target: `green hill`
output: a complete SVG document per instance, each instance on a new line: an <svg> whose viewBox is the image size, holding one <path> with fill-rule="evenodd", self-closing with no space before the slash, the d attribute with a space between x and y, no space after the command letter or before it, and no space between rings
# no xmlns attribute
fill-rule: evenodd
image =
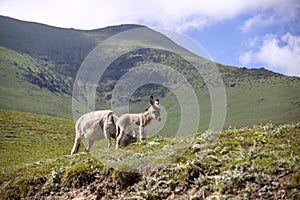
<svg viewBox="0 0 300 200"><path fill-rule="evenodd" d="M82 30L58 28L36 23L26 22L0 16L0 94L0 108L58 116L72 119L72 101L71 97L76 73L83 61L93 48L102 41L111 36L124 31L142 27L137 25L123 25L94 30ZM299 121L300 111L300 79L296 77L289 77L271 72L264 69L250 69L227 66L216 64L222 76L226 91L226 111L225 127L234 126L238 127L256 124L263 124L270 121L276 123L295 123ZM157 48L136 50L125 54L114 61L105 72L102 80L97 84L96 109L110 108L112 89L123 75L134 67L148 62L170 66L185 77L192 86L200 102L200 130L206 130L211 116L211 107L210 96L207 86L201 77L190 64L177 55ZM142 112L148 104L147 101L149 93L161 99L161 103L168 112L168 120L162 133L170 135L177 129L181 115L178 101L169 89L155 84L148 84L139 88L131 98L131 112ZM181 48L164 36L147 28L149 36L162 40L166 44L175 48ZM205 65L206 59L199 58L201 64Z"/></svg>
<svg viewBox="0 0 300 200"><path fill-rule="evenodd" d="M53 69L55 72L74 77L77 71L87 54L100 42L113 35L123 31L142 26L134 25L111 27L89 31L59 28L41 24L21 21L6 17L0 16L0 45L20 53L25 53L32 57L40 60L49 62L53 64Z"/></svg>
<svg viewBox="0 0 300 200"><path fill-rule="evenodd" d="M0 199L69 199L73 198L84 199L205 199L299 199L300 195L300 142L299 138L300 130L300 124L286 124L277 126L272 124L268 124L261 126L246 127L238 129L232 128L222 131L219 135L215 135L210 132L203 132L190 137L172 139L170 138L154 137L148 138L146 144L133 144L117 151L109 150L111 157L105 157L104 145L99 149L94 146L92 153L83 153L82 147L79 154L69 155L74 140L74 124L72 120L20 112L0 110ZM136 163L132 163L137 157L141 159L151 152L166 151L174 150L174 144L191 141L191 145L183 153L172 155L158 153L150 162L144 163L143 168L156 162L164 165L153 171L147 170L137 173L132 167ZM107 164L111 162L111 158L121 152L127 159L119 159L119 165L114 168ZM192 148L196 144L198 148ZM173 161L168 163L168 159Z"/></svg>
<svg viewBox="0 0 300 200"><path fill-rule="evenodd" d="M141 112L148 104L149 93L159 98L162 106L167 110L168 118L164 128L159 135L148 137L146 144L133 144L118 151L104 149L105 141L97 141L91 153L83 153L81 147L79 155L69 156L74 140L74 123L72 119L72 94L75 77L80 66L92 49L107 38L124 31L142 27L138 25L122 25L93 30L81 30L57 28L41 24L22 21L0 16L0 177L0 199L93 199L233 199L300 199L300 192L300 146L299 142L300 126L300 78L286 76L263 69L248 69L216 64L224 82L226 93L226 111L225 128L221 133L215 133L207 130L211 114L211 102L207 84L193 66L179 56L159 48L136 49L117 58L106 70L102 79L97 86L96 109L110 108L112 90L122 76L134 67L147 63L160 64L172 67L189 81L199 100L201 120L198 134L182 138L172 138L179 125L181 115L180 106L176 96L166 87L155 84L147 84L137 89L131 98L130 108L132 112ZM159 164L156 170L137 173L134 169L136 159L143 161L154 153L155 157L142 166L146 168L153 164ZM181 49L165 36L147 28L147 33L154 39L158 39L172 47ZM171 154L179 144L191 144L179 154ZM196 57L191 57L198 60L201 65L206 66L207 60ZM119 165L111 168L111 160L117 160ZM111 153L111 158L105 153Z"/></svg>
<svg viewBox="0 0 300 200"><path fill-rule="evenodd" d="M63 78L58 76L53 78L54 74L50 70L44 71L40 67L40 62L26 54L22 54L2 47L0 47L0 95L0 108L22 111L26 111L35 113L39 113L70 118L71 108L71 96L63 92L63 88L66 82L65 81L57 82ZM27 79L34 76L36 85L30 82ZM52 85L48 88L43 87L46 81ZM41 75L43 74L47 74L47 76ZM59 83L63 83L60 86Z"/></svg>

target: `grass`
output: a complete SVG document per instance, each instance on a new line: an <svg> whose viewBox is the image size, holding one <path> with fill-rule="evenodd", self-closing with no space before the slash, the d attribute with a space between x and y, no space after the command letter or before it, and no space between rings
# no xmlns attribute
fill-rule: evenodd
<svg viewBox="0 0 300 200"><path fill-rule="evenodd" d="M1 157L0 168L3 167L18 165L24 163L30 163L36 161L53 158L64 155L69 154L73 144L74 136L74 125L73 121L61 118L55 118L47 116L20 112L1 110L0 113L0 129L1 133L0 138L0 153Z"/></svg>
<svg viewBox="0 0 300 200"><path fill-rule="evenodd" d="M237 86L233 88L227 88L227 94L228 98L227 103L227 111L226 126L232 125L239 126L245 126L250 124L254 124L267 123L271 120L274 123L282 123L287 122L296 123L299 117L300 107L291 102L297 102L299 98L298 94L299 82L292 82L292 81L287 84L280 84L280 81L275 77L274 80L262 82L251 83L251 89L248 85L241 86ZM242 112L243 116L239 117ZM243 92L247 89L247 93ZM289 100L286 99L287 96Z"/></svg>
<svg viewBox="0 0 300 200"><path fill-rule="evenodd" d="M0 23L6 28L0 30L1 39L0 56L0 108L57 116L72 119L72 99L71 95L75 76L86 55L100 42L116 33L138 27L133 25L116 26L92 31L82 31L70 29L62 29L34 23L28 23L4 17L0 17ZM263 124L271 121L275 123L296 123L300 114L300 79L295 77L288 77L262 69L250 69L233 67L216 64L224 82L227 97L225 128L230 126L241 127L256 124ZM201 117L199 131L207 130L211 115L211 103L209 92L200 74L189 63L170 51L159 50L160 46L156 48L150 48L138 49L124 54L114 61L107 69L98 85L96 99L96 109L105 109L111 106L110 96L117 81L133 67L145 64L162 64L171 67L182 75L189 81L198 97ZM138 105L132 105L132 112L142 112L148 104L144 102L152 95L161 99L161 103L167 111L169 120L166 128L160 133L171 136L177 128L181 118L180 106L175 95L167 88L153 84L143 86L137 89L131 100L135 101L146 100ZM129 44L141 45L140 41L131 40L120 43L106 51L109 55L113 55L115 47L124 47ZM176 44L171 44L169 40L158 34L149 31L150 35L162 42L162 44L176 48ZM206 66L208 61L190 56L190 60L196 60ZM168 80L175 81L174 86L181 83L170 74Z"/></svg>
<svg viewBox="0 0 300 200"><path fill-rule="evenodd" d="M291 124L275 125L270 123L258 126L239 128L230 128L218 134L208 131L203 132L191 137L173 139L165 137L149 137L146 144L133 144L117 151L100 149L95 145L91 154L82 152L72 156L68 155L72 146L74 137L73 122L69 120L34 114L1 110L0 143L1 150L0 193L0 199L31 198L42 198L53 195L64 196L69 198L73 195L72 190L85 191L96 198L117 199L122 194L124 198L156 199L179 198L200 199L204 197L211 199L217 198L252 199L258 198L271 199L295 199L299 198L300 182L300 142L299 138L300 130L300 124ZM130 165L138 155L141 162L145 157L141 157L154 152L155 156L151 157L151 162L147 159L147 164L152 166L157 165L154 171L144 169L138 173L130 172L134 165ZM173 157L165 153L176 148L171 145L190 144L193 144ZM105 152L110 152L110 155L122 155L124 159L112 168L110 157L106 156ZM191 150L194 143L200 145L200 150Z"/></svg>
<svg viewBox="0 0 300 200"><path fill-rule="evenodd" d="M21 54L5 48L0 47L0 93L0 109L7 109L30 112L55 116L59 116L67 118L72 118L71 103L71 98L69 95L65 94L54 93L44 88L40 88L39 86L27 82L23 74L25 69L30 68L32 71L41 70L37 68L38 64L36 60L25 54Z"/></svg>
<svg viewBox="0 0 300 200"><path fill-rule="evenodd" d="M78 178L78 176L87 174L88 173L94 171L95 173L100 170L104 166L101 166L97 160L93 159L90 155L86 154L79 154L75 156L61 156L54 159L48 159L21 165L13 165L9 167L2 168L0 174L0 182L1 186L0 197L2 199L13 199L23 197L25 197L29 194L33 194L42 188L44 188L45 192L50 191L55 189L55 184L59 184L71 187L74 179Z"/></svg>
<svg viewBox="0 0 300 200"><path fill-rule="evenodd" d="M154 142L154 145L146 144L134 144L118 151L113 151L118 159L124 157L119 164L118 169L107 169L112 162L107 156L111 151L101 150L86 154L82 153L75 156L68 156L74 140L74 122L66 119L4 110L0 110L0 151L1 159L0 198L43 197L54 193L62 196L74 189L89 185L96 186L88 191L100 198L120 198L119 194L147 199L172 198L200 199L204 197L215 198L251 198L277 199L284 198L299 199L299 124L300 108L300 78L288 77L262 69L250 69L230 67L217 64L225 85L227 99L225 129L220 135L216 143L211 142L215 136L207 130L210 117L211 105L209 93L197 71L184 61L169 52L152 49L142 49L124 55L117 59L110 67L97 90L98 97L97 108L101 109L110 107L110 102L100 98L108 98L111 93L108 89L130 68L144 62L164 64L183 74L193 87L199 100L201 116L199 134L194 137L170 139L178 128L181 115L180 106L175 95L166 88L144 86L138 89L131 100L146 100L129 106L132 112L142 112L148 105L149 88L160 100L161 104L167 111L167 124L157 137L148 138L148 142ZM97 43L113 34L135 27L131 26L112 27L95 31L66 30L42 25L17 21L1 17L1 22L5 28L0 31L3 38L0 49L0 108L71 118L72 109L70 93L74 76L84 57ZM136 160L156 166L156 171L134 176L130 173L130 169L139 165ZM176 149L175 154L168 154L168 150L174 149L177 144L198 143L202 150L195 152L190 148ZM105 146L103 141L98 143L101 148ZM132 182L126 184L128 176ZM268 124L271 120L275 124ZM97 143L93 149L97 150Z"/></svg>

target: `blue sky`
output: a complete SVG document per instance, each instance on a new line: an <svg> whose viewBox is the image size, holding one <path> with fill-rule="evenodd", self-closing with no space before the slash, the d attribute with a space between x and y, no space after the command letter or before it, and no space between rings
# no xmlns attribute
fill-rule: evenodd
<svg viewBox="0 0 300 200"><path fill-rule="evenodd" d="M300 77L300 0L262 0L258 1L250 0L211 0L207 1L189 0L153 0L149 1L135 0L112 0L108 1L96 0L55 0L49 1L29 0L25 1L19 0L0 0L0 15L7 16L23 20L37 22L65 28L94 29L114 25L130 23L131 24L142 24L147 26L163 28L171 30L185 34L194 40L205 49L213 60L221 64L243 67L263 67L273 71L287 75Z"/></svg>

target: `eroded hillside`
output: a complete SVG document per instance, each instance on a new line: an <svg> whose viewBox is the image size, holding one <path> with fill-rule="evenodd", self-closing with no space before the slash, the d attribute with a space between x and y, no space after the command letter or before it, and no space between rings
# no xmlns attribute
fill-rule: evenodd
<svg viewBox="0 0 300 200"><path fill-rule="evenodd" d="M141 155L174 143L179 143L188 140L192 141L191 146L183 153L173 157L173 162L153 171L145 171L138 173L127 166L131 159L119 161L124 163L118 168L113 168L105 164L105 160L99 159L98 154L82 152L72 156L68 155L73 143L73 122L63 119L25 113L21 113L1 110L1 122L0 126L1 148L0 195L1 199L16 199L20 198L31 199L68 199L72 198L95 199L214 199L222 198L227 199L299 199L300 195L300 142L299 138L300 130L300 124L289 124L277 125L269 124L238 129L230 128L218 134L208 131L202 132L188 138L166 138L155 136L147 139L147 144L133 144L121 150L132 156ZM162 159L158 155L157 160ZM102 150L94 150L98 152Z"/></svg>

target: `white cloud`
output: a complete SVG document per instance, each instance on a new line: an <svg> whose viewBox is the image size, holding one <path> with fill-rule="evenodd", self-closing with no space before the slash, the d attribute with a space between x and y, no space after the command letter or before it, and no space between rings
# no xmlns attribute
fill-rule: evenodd
<svg viewBox="0 0 300 200"><path fill-rule="evenodd" d="M282 4L289 4L296 0L262 0L258 1L248 0L243 1L237 0L229 0L225 1L213 0L208 1L180 0L175 1L169 0L153 0L149 1L133 0L124 1L120 0L101 1L95 0L66 0L62 1L58 0L47 1L31 0L24 1L22 0L1 0L0 5L0 14L26 20L35 21L52 25L64 27L69 27L85 29L93 29L115 24L128 23L141 23L146 25L162 27L180 31L185 31L191 29L200 29L211 24L233 18L245 13L259 10L264 11ZM253 22L249 21L246 26L252 26Z"/></svg>
<svg viewBox="0 0 300 200"><path fill-rule="evenodd" d="M300 77L300 37L287 33L281 37L278 37L274 35L267 35L263 38L261 46L255 51L250 51L246 52L239 57L239 60L242 65L252 65L259 64L266 65L266 68L278 72L288 75Z"/></svg>
<svg viewBox="0 0 300 200"><path fill-rule="evenodd" d="M253 53L250 51L248 52L246 52L242 54L239 58L240 63L244 64L243 65L251 63L252 57L253 57Z"/></svg>
<svg viewBox="0 0 300 200"><path fill-rule="evenodd" d="M289 23L291 22L298 21L299 15L300 6L300 2L296 0L277 0L279 1L274 1L274 3L273 4L269 4L265 9L259 9L259 7L256 13L255 11L253 16L252 16L242 24L241 30L245 33L254 30L258 28L263 27L279 24Z"/></svg>
<svg viewBox="0 0 300 200"><path fill-rule="evenodd" d="M272 25L277 22L278 24L278 19L276 20L274 16L267 16L257 15L249 19L244 22L242 27L241 28L242 32L244 32L245 33L250 31L256 27L261 26L259 27L263 27L267 26Z"/></svg>
<svg viewBox="0 0 300 200"><path fill-rule="evenodd" d="M214 25L234 19L235 23L241 26L241 30L245 33L241 37L261 37L257 28L264 28L277 24L274 30L269 29L270 33L282 34L282 32L299 33L300 1L298 0L230 0L223 1L217 0L202 1L192 0L126 0L62 0L41 1L39 0L0 0L0 15L4 15L23 20L38 22L55 26L68 28L89 29L99 28L112 25L125 24L141 24L153 27L163 28L181 32L192 33L190 30L201 30L206 27L210 27ZM290 40L299 38L288 33L285 37L279 38L270 35L264 38L264 43L260 44L258 39L252 40L252 44L248 44L251 50L240 56L240 62L244 64L261 63L269 66L278 71L285 73L294 74L295 68L298 69L294 62L297 58L298 45L294 46L295 42ZM230 53L235 53L234 46L229 46L230 42L226 42L229 50L225 57L230 59ZM213 51L219 51L222 44L214 44L211 46L219 46ZM220 37L225 39L226 35L220 32ZM221 59L216 57L217 62L222 62ZM243 24L244 17L249 17ZM235 63L236 57L230 61ZM237 33L237 41L240 39ZM243 42L248 39L242 38ZM280 56L284 59L279 59Z"/></svg>

